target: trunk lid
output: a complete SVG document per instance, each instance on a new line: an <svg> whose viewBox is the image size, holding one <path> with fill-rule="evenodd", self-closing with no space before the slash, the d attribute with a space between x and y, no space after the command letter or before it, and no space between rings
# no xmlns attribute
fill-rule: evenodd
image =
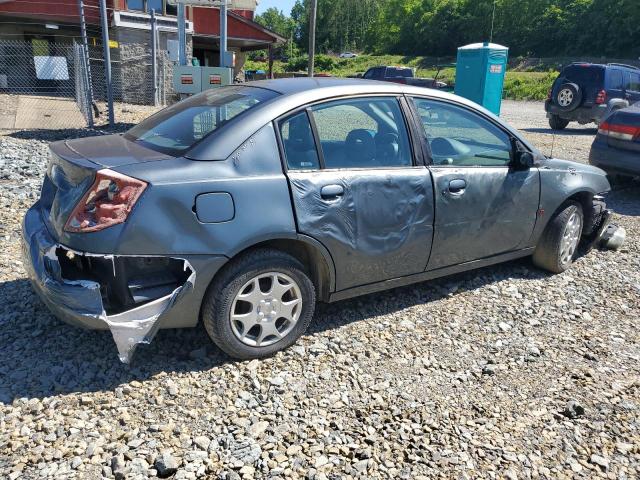
<svg viewBox="0 0 640 480"><path fill-rule="evenodd" d="M616 111L606 119L606 123L614 126L629 127L623 131L628 132L627 136L632 137L632 135L640 130L640 108L636 107L630 107ZM633 136L633 138L622 138L619 136L607 135L607 142L610 147L637 152L640 152L640 136Z"/></svg>
<svg viewBox="0 0 640 480"><path fill-rule="evenodd" d="M82 197L94 182L96 171L106 168L114 169L126 165L171 159L173 157L149 149L128 140L119 135L109 135L55 142L50 145L51 153L48 167L43 183L39 204L42 217L50 232L60 239L64 233L64 226L69 216Z"/></svg>
<svg viewBox="0 0 640 480"><path fill-rule="evenodd" d="M66 147L75 154L89 160L94 163L107 168L114 168L126 165L156 161L168 160L174 158L166 154L147 148L120 135L106 135L65 141Z"/></svg>

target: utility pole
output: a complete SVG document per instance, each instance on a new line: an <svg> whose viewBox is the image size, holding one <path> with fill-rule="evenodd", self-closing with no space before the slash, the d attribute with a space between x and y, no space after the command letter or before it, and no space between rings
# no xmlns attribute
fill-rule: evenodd
<svg viewBox="0 0 640 480"><path fill-rule="evenodd" d="M227 0L221 0L220 7L220 56L219 67L226 67L227 59L226 60L227 48Z"/></svg>
<svg viewBox="0 0 640 480"><path fill-rule="evenodd" d="M495 17L496 5L497 0L494 0L493 4L493 8L491 24L490 38L489 42L491 43L493 38L494 24Z"/></svg>
<svg viewBox="0 0 640 480"><path fill-rule="evenodd" d="M82 39L85 74L85 78L87 79L87 98L88 124L91 129L94 125L93 112L92 108L94 96L93 95L92 79L90 66L90 62L86 24L83 0L78 0L78 6L80 18L81 35Z"/></svg>
<svg viewBox="0 0 640 480"><path fill-rule="evenodd" d="M155 9L151 9L151 56L152 68L153 94L153 98L154 106L157 106L158 102L158 79L157 56L157 21L155 15Z"/></svg>
<svg viewBox="0 0 640 480"><path fill-rule="evenodd" d="M177 13L178 31L179 53L179 65L183 66L186 65L186 41L185 18L185 4L182 2L177 2Z"/></svg>
<svg viewBox="0 0 640 480"><path fill-rule="evenodd" d="M317 0L311 0L310 5L309 37L309 53L308 76L313 78L314 74L315 50L315 39L317 7Z"/></svg>
<svg viewBox="0 0 640 480"><path fill-rule="evenodd" d="M100 9L102 33L103 48L104 52L105 73L105 77L107 93L108 112L109 124L111 127L115 124L114 115L113 96L112 85L112 77L110 55L109 35L108 28L108 21L106 5L106 0L100 0Z"/></svg>

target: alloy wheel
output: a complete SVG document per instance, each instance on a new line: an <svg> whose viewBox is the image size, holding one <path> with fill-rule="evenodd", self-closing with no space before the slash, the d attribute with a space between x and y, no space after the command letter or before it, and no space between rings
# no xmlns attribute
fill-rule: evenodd
<svg viewBox="0 0 640 480"><path fill-rule="evenodd" d="M302 296L300 286L289 276L280 272L267 272L253 277L241 287L233 301L230 316L231 327L236 338L246 345L257 347L263 347L271 345L283 339L296 326L302 311Z"/></svg>
<svg viewBox="0 0 640 480"><path fill-rule="evenodd" d="M559 105L563 107L567 107L568 106L573 102L574 96L573 92L570 89L567 88L563 89L559 92L557 97Z"/></svg>
<svg viewBox="0 0 640 480"><path fill-rule="evenodd" d="M560 260L563 266L570 263L579 243L582 230L582 219L576 210L571 215L566 225L560 244Z"/></svg>

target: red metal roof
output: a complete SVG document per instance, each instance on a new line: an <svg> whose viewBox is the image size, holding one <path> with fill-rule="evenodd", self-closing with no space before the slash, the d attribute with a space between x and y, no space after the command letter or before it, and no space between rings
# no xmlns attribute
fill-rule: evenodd
<svg viewBox="0 0 640 480"><path fill-rule="evenodd" d="M69 25L79 25L79 18L77 0L60 0L56 1L34 0L10 0L5 2L0 2L0 16L9 15L14 17L31 18L37 19L43 23L63 23ZM231 38L255 40L271 43L286 41L281 36L263 27L252 20L253 12L249 11L233 11L228 13L228 33ZM219 9L194 7L188 9L188 17L194 22L194 34L219 36ZM85 12L87 23L99 25L100 21L99 0L85 0ZM108 9L126 10L126 0L107 0Z"/></svg>
<svg viewBox="0 0 640 480"><path fill-rule="evenodd" d="M230 37L264 41L272 43L286 41L283 37L263 27L257 23L235 12L228 12L228 33ZM220 14L219 9L192 7L193 14L194 34L210 35L219 36Z"/></svg>

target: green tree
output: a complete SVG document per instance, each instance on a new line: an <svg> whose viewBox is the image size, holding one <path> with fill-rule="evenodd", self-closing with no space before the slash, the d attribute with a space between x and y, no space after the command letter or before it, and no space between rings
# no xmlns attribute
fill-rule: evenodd
<svg viewBox="0 0 640 480"><path fill-rule="evenodd" d="M298 55L297 46L293 40L297 27L294 20L289 16L285 15L284 12L272 6L262 14L256 16L255 21L278 34L287 39L286 43L276 48L273 54L277 57Z"/></svg>

